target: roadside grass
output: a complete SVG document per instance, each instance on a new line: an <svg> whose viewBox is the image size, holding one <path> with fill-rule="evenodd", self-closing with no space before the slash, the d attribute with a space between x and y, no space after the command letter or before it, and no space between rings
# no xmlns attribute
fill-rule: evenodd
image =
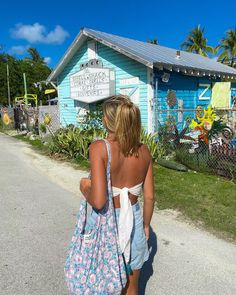
<svg viewBox="0 0 236 295"><path fill-rule="evenodd" d="M41 151L47 153L48 149L43 143L40 139L30 140L29 137L22 135L14 135L13 137L21 140L28 143L36 149Z"/></svg>
<svg viewBox="0 0 236 295"><path fill-rule="evenodd" d="M193 171L185 172L180 172L159 166L154 168L155 188L157 203L157 207L160 209L176 209L183 213L187 217L196 223L195 224L203 226L209 230L223 237L236 240L236 185L232 182L223 178L203 173L197 173Z"/></svg>
<svg viewBox="0 0 236 295"><path fill-rule="evenodd" d="M69 159L63 155L61 154L51 154L49 149L47 145L44 145L42 141L40 139L30 140L29 137L28 137L24 135L14 135L13 137L28 143L36 150L39 151L45 155L49 156L49 157L59 161L65 161L73 164L74 168L84 170L89 169L89 162L85 159L81 158L73 159Z"/></svg>
<svg viewBox="0 0 236 295"><path fill-rule="evenodd" d="M192 171L186 172L181 172L165 168L156 164L154 167L154 176L156 200L156 205L160 210L165 209L172 209L180 211L186 218L198 226L205 228L217 235L221 237L236 241L236 184L226 179L212 175ZM70 160L61 155L50 155L48 147L43 144L40 139L32 140L25 136L16 134L15 138L22 140L30 144L36 150L57 160L70 162L77 169L81 169L85 170L89 169L89 162L84 159L76 159Z"/></svg>

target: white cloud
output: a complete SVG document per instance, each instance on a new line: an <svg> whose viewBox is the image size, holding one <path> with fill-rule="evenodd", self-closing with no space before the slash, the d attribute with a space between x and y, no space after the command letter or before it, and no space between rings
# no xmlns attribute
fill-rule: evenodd
<svg viewBox="0 0 236 295"><path fill-rule="evenodd" d="M29 45L25 46L18 45L20 46L12 46L8 51L9 54L13 55L17 54L15 55L24 55L22 54L26 53L27 50L30 46Z"/></svg>
<svg viewBox="0 0 236 295"><path fill-rule="evenodd" d="M16 39L22 39L26 40L31 43L36 43L55 44L59 44L63 43L65 39L69 36L69 33L62 28L61 26L57 25L54 30L53 30L49 32L47 31L46 27L36 22L32 25L25 25L21 23L15 25L15 28L14 28L10 30L11 34L12 37Z"/></svg>
<svg viewBox="0 0 236 295"><path fill-rule="evenodd" d="M63 43L65 39L69 36L68 32L65 31L61 26L57 25L54 30L49 32L45 37L45 43L50 43L59 44Z"/></svg>
<svg viewBox="0 0 236 295"><path fill-rule="evenodd" d="M45 57L44 60L44 62L48 63L47 64L51 63L52 59L51 61L51 57Z"/></svg>

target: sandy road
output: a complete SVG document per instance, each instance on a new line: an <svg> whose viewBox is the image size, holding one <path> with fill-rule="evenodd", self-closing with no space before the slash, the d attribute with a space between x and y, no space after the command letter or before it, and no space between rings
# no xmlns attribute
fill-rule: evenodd
<svg viewBox="0 0 236 295"><path fill-rule="evenodd" d="M52 160L35 152L26 144L0 133L0 165L1 169L0 182L0 295L62 295L67 294L64 278L63 267L69 243L74 227L75 217L79 204L79 179L88 173L74 169L70 164ZM154 215L152 223L153 232L150 239L151 253L149 262L144 266L140 288L140 294L156 295L232 295L236 294L236 245L217 238L212 235L185 222L179 218L178 212L170 210L158 210Z"/></svg>

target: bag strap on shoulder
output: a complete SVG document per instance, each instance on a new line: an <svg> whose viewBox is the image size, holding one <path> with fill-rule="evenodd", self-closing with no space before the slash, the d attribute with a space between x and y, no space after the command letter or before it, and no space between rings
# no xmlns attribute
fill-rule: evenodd
<svg viewBox="0 0 236 295"><path fill-rule="evenodd" d="M111 161L111 157L110 144L108 140L104 139L102 140L105 142L106 146L107 154L108 158L107 167L107 177L108 175L110 179L110 171Z"/></svg>

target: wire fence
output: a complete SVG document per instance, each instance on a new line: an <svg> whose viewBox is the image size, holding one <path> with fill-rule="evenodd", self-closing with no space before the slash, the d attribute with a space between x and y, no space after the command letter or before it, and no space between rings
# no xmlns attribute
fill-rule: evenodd
<svg viewBox="0 0 236 295"><path fill-rule="evenodd" d="M195 109L158 110L157 117L158 135L158 139L164 148L166 157L174 156L177 161L192 169L197 171L208 172L223 176L236 181L236 109L221 109L215 110L210 107L204 109L199 107Z"/></svg>
<svg viewBox="0 0 236 295"><path fill-rule="evenodd" d="M39 109L39 118L38 116L39 124L39 133L41 137L44 137L50 134L52 134L57 130L60 128L60 118L59 105L49 105L47 106L40 106Z"/></svg>
<svg viewBox="0 0 236 295"><path fill-rule="evenodd" d="M59 106L55 105L48 105L50 106L31 107L25 108L20 106L12 107L14 108L8 107L3 107L0 109L1 123L1 128L7 130L7 129L11 130L14 129L18 132L28 132L30 131L43 137L49 134L54 132L60 128L60 123Z"/></svg>

